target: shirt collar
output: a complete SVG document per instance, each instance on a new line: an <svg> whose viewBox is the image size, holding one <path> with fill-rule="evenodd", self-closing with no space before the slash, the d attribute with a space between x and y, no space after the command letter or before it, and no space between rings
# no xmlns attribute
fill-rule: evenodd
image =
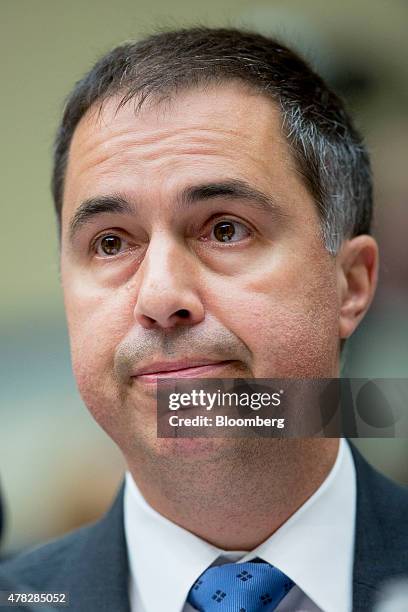
<svg viewBox="0 0 408 612"><path fill-rule="evenodd" d="M323 610L351 609L352 595L352 573L354 553L354 535L356 492L354 465L350 449L345 440L341 439L336 460L326 479L310 498L273 534L253 551L229 553L215 547L156 512L144 499L129 472L127 472L124 501L124 519L130 571L141 600L146 610L150 612L161 612L163 608L163 592L166 593L167 609L181 611L190 588L199 575L222 556L243 562L257 556L277 567L292 579L303 592Z"/></svg>
<svg viewBox="0 0 408 612"><path fill-rule="evenodd" d="M330 472L321 485L309 499L268 539L240 561L246 561L255 555L275 566L291 578L304 593L322 610L352 610L352 596L356 494L356 480L354 464L348 443L341 438L336 460Z"/></svg>
<svg viewBox="0 0 408 612"><path fill-rule="evenodd" d="M127 472L124 499L124 521L130 571L144 609L150 612L163 612L163 593L166 593L167 610L181 611L190 589L197 578L219 555L221 551L217 548L159 514L144 500L129 471Z"/></svg>

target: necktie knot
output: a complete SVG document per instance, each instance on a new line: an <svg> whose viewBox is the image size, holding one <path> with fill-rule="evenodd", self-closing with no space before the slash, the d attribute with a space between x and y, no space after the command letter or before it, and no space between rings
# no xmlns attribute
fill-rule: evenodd
<svg viewBox="0 0 408 612"><path fill-rule="evenodd" d="M230 563L211 567L201 574L190 590L187 600L194 607L201 612L269 612L275 609L294 584L292 580L274 566L264 562L251 561L244 563L232 564Z"/></svg>

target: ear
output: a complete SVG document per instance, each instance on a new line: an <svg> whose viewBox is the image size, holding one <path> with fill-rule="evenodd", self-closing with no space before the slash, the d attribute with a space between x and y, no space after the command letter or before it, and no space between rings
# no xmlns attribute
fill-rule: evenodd
<svg viewBox="0 0 408 612"><path fill-rule="evenodd" d="M344 242L337 257L338 285L340 310L339 325L339 337L343 339L348 338L355 330L367 312L373 298L377 284L379 255L376 241L370 235L360 235Z"/></svg>

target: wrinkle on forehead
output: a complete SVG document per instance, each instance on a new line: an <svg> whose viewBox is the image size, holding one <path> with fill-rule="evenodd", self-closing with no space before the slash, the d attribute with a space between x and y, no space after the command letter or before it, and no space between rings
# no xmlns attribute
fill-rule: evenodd
<svg viewBox="0 0 408 612"><path fill-rule="evenodd" d="M140 161L153 161L159 157L173 154L188 155L216 155L225 150L228 144L240 139L240 135L231 131L188 127L175 130L164 129L146 133L130 133L125 128L109 133L109 150L106 146L106 139L101 136L97 138L91 134L89 138L83 140L80 145L81 149L81 159L93 160L92 164L101 164L118 156L128 154L137 147L137 155Z"/></svg>
<svg viewBox="0 0 408 612"><path fill-rule="evenodd" d="M238 84L228 84L203 92L198 89L189 90L183 94L178 94L171 102L144 106L137 112L131 100L118 110L119 97L106 99L101 108L95 104L80 121L74 134L72 145L75 149L78 145L86 155L88 148L103 147L108 137L112 147L131 145L146 148L150 145L160 144L171 146L188 137L189 143L202 149L212 144L224 144L229 141L239 140L254 144L265 139L265 131L285 141L284 137L276 127L280 125L280 113L276 104L266 96L252 92L248 92ZM129 135L129 123L133 115L138 130ZM259 123L263 123L263 130L259 132Z"/></svg>

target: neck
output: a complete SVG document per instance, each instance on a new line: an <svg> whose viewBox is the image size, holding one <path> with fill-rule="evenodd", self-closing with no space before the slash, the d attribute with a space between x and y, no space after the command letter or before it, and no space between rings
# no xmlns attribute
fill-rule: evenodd
<svg viewBox="0 0 408 612"><path fill-rule="evenodd" d="M229 440L227 445L219 446L215 440L210 447L208 441L198 443L192 455L184 453L181 439L177 451L170 456L144 454L135 461L128 461L129 469L143 496L153 508L168 519L222 550L252 550L276 531L321 486L334 464L338 451L339 439L312 438L308 439L293 439Z"/></svg>

